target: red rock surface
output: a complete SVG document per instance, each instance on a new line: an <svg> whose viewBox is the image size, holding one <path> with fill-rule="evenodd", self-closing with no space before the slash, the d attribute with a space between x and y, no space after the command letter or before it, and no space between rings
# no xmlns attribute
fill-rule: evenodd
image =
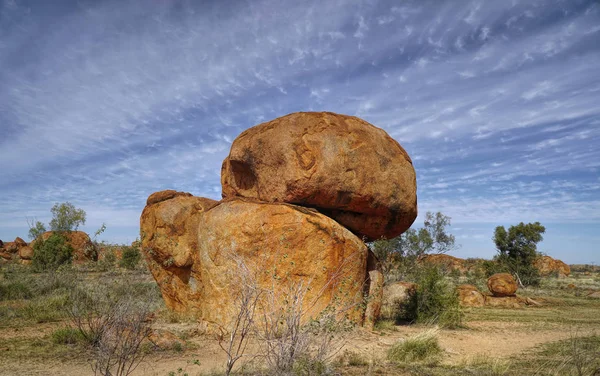
<svg viewBox="0 0 600 376"><path fill-rule="evenodd" d="M256 126L247 130L234 140L229 156L223 162L221 178L223 198L239 196L258 199L267 202L285 202L318 209L358 235L371 240L383 237L390 238L400 234L410 227L417 215L416 178L411 159L403 148L384 131L356 117L324 112L306 112L291 114Z"/></svg>
<svg viewBox="0 0 600 376"><path fill-rule="evenodd" d="M518 287L516 282L513 276L507 273L497 273L488 278L487 285L491 293L496 297L500 297L513 296L516 292Z"/></svg>
<svg viewBox="0 0 600 376"><path fill-rule="evenodd" d="M484 295L480 292L476 286L468 284L458 285L457 290L461 305L468 307L481 307L485 305L485 299Z"/></svg>
<svg viewBox="0 0 600 376"><path fill-rule="evenodd" d="M65 236L67 242L73 249L73 263L78 264L90 261L97 261L97 252L88 234L82 231L70 231L61 233ZM52 231L48 231L43 233L30 243L29 247L34 248L35 243L39 241L40 239L44 241L55 233Z"/></svg>
<svg viewBox="0 0 600 376"><path fill-rule="evenodd" d="M556 273L558 277L563 278L569 276L571 272L569 265L560 260L553 258L549 256L541 256L534 261L534 265L539 271L541 276L548 276L554 273Z"/></svg>
<svg viewBox="0 0 600 376"><path fill-rule="evenodd" d="M199 304L201 299L195 288L196 282L192 276L192 267L198 252L198 223L200 214L216 205L216 201L205 198L192 196L188 193L169 190L154 193L149 197L140 219L142 252L147 260L151 272L159 287L168 308L178 312L186 312Z"/></svg>
<svg viewBox="0 0 600 376"><path fill-rule="evenodd" d="M359 238L330 218L315 211L301 207L282 203L267 203L238 199L220 203L200 216L198 230L198 241L199 259L194 265L192 272L199 284L200 298L195 302L203 320L221 326L226 326L235 311L235 299L242 285L258 285L265 294L261 304L268 310L279 309L271 305L284 304L284 298L291 286L302 289L303 318L316 317L328 307L334 307L338 310L347 310L348 317L357 323L362 324L364 309L361 305L367 277L367 247Z"/></svg>

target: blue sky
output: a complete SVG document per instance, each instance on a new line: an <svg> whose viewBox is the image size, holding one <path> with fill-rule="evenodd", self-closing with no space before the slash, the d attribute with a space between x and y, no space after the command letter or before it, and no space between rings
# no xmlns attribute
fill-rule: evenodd
<svg viewBox="0 0 600 376"><path fill-rule="evenodd" d="M216 199L220 198L220 167L233 139L244 129L291 112L325 110L358 116L386 130L411 154L417 174L420 218L427 211L441 211L452 218L452 230L462 247L452 254L462 257L492 257L495 252L491 239L494 227L538 220L548 228L540 250L571 263L600 263L600 4L596 1L399 1L38 1L0 0L0 240L27 236L27 217L49 222L51 205L68 200L87 212L86 231L93 232L105 221L107 229L100 239L127 243L137 238L139 217L149 193L170 188Z"/></svg>

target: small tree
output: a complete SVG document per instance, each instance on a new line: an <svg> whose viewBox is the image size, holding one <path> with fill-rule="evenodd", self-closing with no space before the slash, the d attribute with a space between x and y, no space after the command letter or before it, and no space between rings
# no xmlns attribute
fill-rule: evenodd
<svg viewBox="0 0 600 376"><path fill-rule="evenodd" d="M540 255L537 251L537 243L543 240L542 234L545 233L545 227L538 222L525 224L522 222L517 225L509 227L508 231L502 226L496 227L493 239L498 251L496 258L497 261L508 268L515 277L521 286L530 285L535 285L539 283L539 272L533 264L535 260Z"/></svg>
<svg viewBox="0 0 600 376"><path fill-rule="evenodd" d="M86 218L86 213L83 209L79 209L69 202L60 203L56 203L51 210L53 217L49 224L52 231L64 232L69 231L76 231L80 225L85 224Z"/></svg>
<svg viewBox="0 0 600 376"><path fill-rule="evenodd" d="M411 228L404 233L397 237L392 239L382 239L371 243L370 247L380 261L386 279L391 279L390 272L395 269L402 274L409 273L414 267L419 257L428 253L445 253L457 247L455 243L455 237L446 230L451 224L451 218L439 212L435 213L427 212L425 216L424 226L418 230ZM396 277L400 278L402 275Z"/></svg>
<svg viewBox="0 0 600 376"><path fill-rule="evenodd" d="M38 221L34 218L30 220L28 218L27 222L29 227L28 237L32 240L34 240L39 237L42 233L46 232L46 228L44 224L42 222Z"/></svg>

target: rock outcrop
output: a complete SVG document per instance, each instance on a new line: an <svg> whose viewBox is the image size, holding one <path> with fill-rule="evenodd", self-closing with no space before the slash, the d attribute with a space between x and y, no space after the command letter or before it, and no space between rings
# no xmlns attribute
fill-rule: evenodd
<svg viewBox="0 0 600 376"><path fill-rule="evenodd" d="M432 264L450 271L455 270L461 273L467 273L468 269L466 265L466 260L445 254L427 254L420 257L419 262L424 263Z"/></svg>
<svg viewBox="0 0 600 376"><path fill-rule="evenodd" d="M236 199L224 202L207 211L200 217L198 229L199 264L194 268L199 271L197 279L202 281L202 318L210 323L225 324L235 309L235 297L239 289L238 283L257 284L269 294L283 298L291 286L303 289L302 305L307 317L315 317L330 305L347 311L354 322L362 323L360 308L367 270L367 248L360 239L328 217L310 209L282 203L266 203ZM246 270L249 276L239 276Z"/></svg>
<svg viewBox="0 0 600 376"><path fill-rule="evenodd" d="M18 253L20 258L23 260L30 260L33 258L33 254L34 252L32 247L26 245L20 248Z"/></svg>
<svg viewBox="0 0 600 376"><path fill-rule="evenodd" d="M460 304L467 307L481 307L485 305L485 297L479 290L476 286L468 284L465 284L457 286L457 291L459 296Z"/></svg>
<svg viewBox="0 0 600 376"><path fill-rule="evenodd" d="M547 276L551 275L555 273L560 278L568 277L571 272L569 265L560 260L553 258L549 256L542 256L537 258L534 262L534 266L539 270L541 276Z"/></svg>
<svg viewBox="0 0 600 376"><path fill-rule="evenodd" d="M516 282L513 276L507 273L497 273L488 278L487 285L489 289L493 296L498 297L502 297L511 296L515 295L518 287Z"/></svg>
<svg viewBox="0 0 600 376"><path fill-rule="evenodd" d="M33 252L28 246L28 245L21 237L16 237L13 242L2 242L2 245L0 247L0 260L4 261L8 261L19 258L23 248L23 254L26 256L32 255L27 259L29 260L31 259Z"/></svg>
<svg viewBox="0 0 600 376"><path fill-rule="evenodd" d="M291 114L256 126L245 131L233 141L230 154L223 163L221 179L223 197L246 197L268 202L284 202L314 208L329 216L359 236L370 240L395 237L408 229L417 216L416 177L412 162L405 150L384 131L356 117L324 112L308 112Z"/></svg>
<svg viewBox="0 0 600 376"><path fill-rule="evenodd" d="M200 306L202 299L197 290L201 287L196 285L196 280L192 276L193 261L198 259L198 231L199 215L205 211L215 206L218 202L213 200L193 196L189 193L167 190L154 193L149 197L140 219L140 228L143 253L147 259L150 270L158 284L167 307L178 312L193 311Z"/></svg>
<svg viewBox="0 0 600 376"><path fill-rule="evenodd" d="M417 215L416 180L412 162L405 150L382 130L358 118L330 113L295 113L259 125L244 132L233 142L230 153L223 163L221 180L223 200L219 202L171 190L157 192L151 195L141 216L142 250L167 305L172 310L190 313L198 317L205 327L225 328L234 316L240 296L260 292L257 305L276 313L280 308L272 305L294 302L302 307L303 320L320 315L334 307L336 313L371 328L382 311L383 279L379 263L360 238L371 239L397 236L410 227Z"/></svg>
<svg viewBox="0 0 600 376"><path fill-rule="evenodd" d="M66 238L66 243L72 247L73 251L73 257L72 259L74 264L80 264L89 261L97 261L98 258L96 249L88 234L82 231L68 231L61 234ZM35 240L31 242L29 246L33 249L38 241L45 241L55 233L54 231L47 231L38 236Z"/></svg>

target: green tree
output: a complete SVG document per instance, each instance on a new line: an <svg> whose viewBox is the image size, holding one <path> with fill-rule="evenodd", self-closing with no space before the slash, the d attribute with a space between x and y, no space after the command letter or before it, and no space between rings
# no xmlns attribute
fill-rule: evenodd
<svg viewBox="0 0 600 376"><path fill-rule="evenodd" d="M35 218L30 221L28 220L27 222L29 226L29 228L28 237L32 240L36 239L38 236L45 232L46 232L46 228L44 224L41 222L34 219Z"/></svg>
<svg viewBox="0 0 600 376"><path fill-rule="evenodd" d="M86 213L83 209L79 209L69 202L60 203L56 203L51 210L53 217L49 224L52 231L64 232L69 231L74 231L78 229L79 225L85 224L86 218Z"/></svg>
<svg viewBox="0 0 600 376"><path fill-rule="evenodd" d="M508 268L515 277L521 286L531 285L535 285L539 283L539 271L535 268L533 264L535 260L540 255L537 251L537 244L543 240L543 235L545 232L545 227L538 222L525 224L522 222L517 225L509 227L508 231L502 226L496 227L494 234L493 240L496 246L498 253L495 259L501 264Z"/></svg>
<svg viewBox="0 0 600 376"><path fill-rule="evenodd" d="M378 258L382 266L383 272L387 279L394 279L403 277L415 267L419 257L428 253L444 253L456 248L455 237L448 232L448 227L451 226L451 218L439 212L435 213L427 212L425 216L424 225L422 228L416 229L411 228L396 238L378 240L370 244L370 248ZM394 276L390 275L393 269L401 275Z"/></svg>

